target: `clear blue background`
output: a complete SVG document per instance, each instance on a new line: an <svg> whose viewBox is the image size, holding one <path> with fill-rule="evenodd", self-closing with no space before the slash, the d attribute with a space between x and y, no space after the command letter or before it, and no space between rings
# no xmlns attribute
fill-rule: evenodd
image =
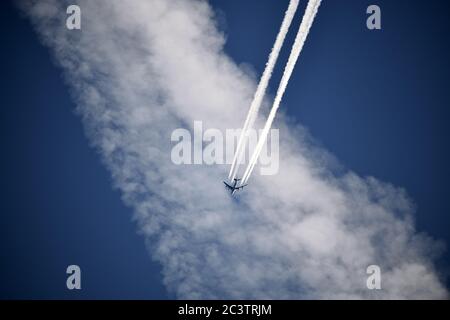
<svg viewBox="0 0 450 320"><path fill-rule="evenodd" d="M119 192L112 190L110 177L84 136L80 120L73 112L75 107L62 80L59 69L54 66L48 50L41 45L30 25L9 2L0 1L0 25L2 44L0 55L1 82L0 135L1 154L0 159L0 298L138 298L161 299L170 298L162 284L161 268L150 257L131 219L132 210L122 205ZM363 176L370 175L405 188L417 205L417 228L450 244L449 163L448 137L449 101L449 28L450 5L448 1L366 0L324 0L284 98L283 108L293 117L308 128L313 136L348 168ZM219 25L227 34L226 52L238 63L250 63L260 76L287 6L288 0L212 0L212 4L218 13ZM382 31L370 31L365 27L366 9L369 4L378 4L382 10ZM65 269L70 264L78 264L82 269L82 291L67 291ZM274 93L289 51L286 45L270 89ZM439 262L442 272L448 270L450 257L447 252ZM306 1L302 0L293 30L297 28ZM295 32L291 32L286 43L292 43Z"/></svg>

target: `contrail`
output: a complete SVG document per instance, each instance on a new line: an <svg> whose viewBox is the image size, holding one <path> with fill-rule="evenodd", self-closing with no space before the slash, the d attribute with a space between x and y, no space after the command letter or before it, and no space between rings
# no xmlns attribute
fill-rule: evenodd
<svg viewBox="0 0 450 320"><path fill-rule="evenodd" d="M237 172L245 150L246 142L245 138L249 129L251 129L255 121L264 96L275 65L286 36L298 6L299 0L291 0L290 2L281 26L264 71L259 83L252 102L249 111L239 138L237 147L230 170L228 177L232 180L235 178Z"/></svg>
<svg viewBox="0 0 450 320"><path fill-rule="evenodd" d="M263 146L266 141L268 133L271 127L277 111L279 107L291 75L302 49L312 24L316 15L321 2L321 0L309 0L308 4L306 9L300 26L286 66L272 107L265 125L254 151L242 178L242 184L245 184L248 180L256 163Z"/></svg>

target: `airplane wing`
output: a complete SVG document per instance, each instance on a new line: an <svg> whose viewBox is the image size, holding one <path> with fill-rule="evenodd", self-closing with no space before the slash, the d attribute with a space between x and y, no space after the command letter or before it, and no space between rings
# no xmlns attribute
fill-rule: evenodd
<svg viewBox="0 0 450 320"><path fill-rule="evenodd" d="M233 189L233 187L224 181L223 182L228 189Z"/></svg>
<svg viewBox="0 0 450 320"><path fill-rule="evenodd" d="M234 192L242 189L246 186L248 185L246 184L238 187L234 186L233 186L224 181L223 182L226 188L230 190L232 193L233 195L234 193Z"/></svg>

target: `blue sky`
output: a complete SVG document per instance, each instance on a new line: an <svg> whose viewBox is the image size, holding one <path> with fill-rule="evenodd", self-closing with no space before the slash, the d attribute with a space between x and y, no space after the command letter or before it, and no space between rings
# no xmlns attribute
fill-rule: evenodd
<svg viewBox="0 0 450 320"><path fill-rule="evenodd" d="M28 21L8 2L1 2L0 21L3 38L1 57L2 73L1 143L4 151L1 158L1 237L0 298L137 298L164 299L170 297L162 283L161 267L148 256L143 237L137 234L136 225L131 221L132 211L122 203L120 193L112 188L110 175L102 164L98 155L89 145L67 87L62 81L60 69L55 66L48 49L42 46ZM450 244L449 221L448 182L450 178L448 143L448 77L450 69L448 58L448 3L440 1L376 1L382 10L382 31L370 31L365 28L365 9L372 1L325 1L320 10L283 101L283 107L291 117L309 129L313 137L345 166L362 176L369 175L406 189L417 207L416 218L418 230ZM261 74L288 1L217 1L210 2L219 13L219 25L227 35L225 50L236 62L251 65L257 75ZM82 268L83 290L76 292L65 289L65 267L70 264L78 264ZM270 86L270 94L274 94L282 71L280 62ZM449 254L445 253L439 263L445 271L449 261ZM279 61L285 61L289 53L285 46ZM292 43L294 33L290 32L287 43Z"/></svg>

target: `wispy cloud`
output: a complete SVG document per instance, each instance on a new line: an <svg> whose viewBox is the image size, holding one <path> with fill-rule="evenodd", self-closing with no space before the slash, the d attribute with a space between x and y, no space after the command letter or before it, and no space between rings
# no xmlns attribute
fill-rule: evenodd
<svg viewBox="0 0 450 320"><path fill-rule="evenodd" d="M115 1L111 0L77 1L82 9L82 31L70 31L65 28L65 2L57 0L22 1L23 10L29 15L44 43L50 47L70 86L89 139L112 174L114 185L122 191L124 201L133 208L139 230L146 239L152 256L163 265L164 283L179 298L446 298L447 292L433 267L433 258L439 248L435 242L416 232L412 220L413 206L403 190L371 178L361 178L351 172L337 176L329 169L327 153L311 145L300 127L292 127L280 119L282 166L276 176L253 176L251 187L236 202L227 196L219 180L227 174L225 166L176 166L170 160L170 136L172 130L192 124L194 120L202 120L205 127L232 128L243 119L256 87L251 78L223 52L224 37L217 29L213 11L206 1L184 0ZM382 269L382 290L372 291L366 289L366 266L377 263Z"/></svg>

